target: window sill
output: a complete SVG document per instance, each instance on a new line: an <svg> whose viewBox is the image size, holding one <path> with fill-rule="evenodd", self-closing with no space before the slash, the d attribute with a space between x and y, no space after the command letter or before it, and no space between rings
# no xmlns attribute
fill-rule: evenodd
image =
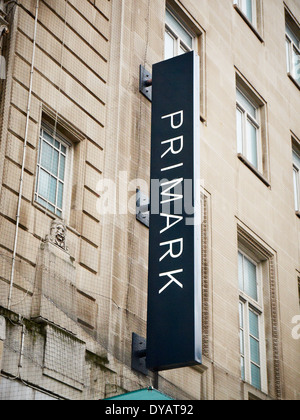
<svg viewBox="0 0 300 420"><path fill-rule="evenodd" d="M242 382L244 390L244 399L247 400L260 400L262 401L267 400L271 400L267 393L267 389L263 390L258 389L249 383L243 380L242 381Z"/></svg>
<svg viewBox="0 0 300 420"><path fill-rule="evenodd" d="M299 84L295 79L289 71L288 73L287 73L290 80L294 83L296 87L300 90L300 86Z"/></svg>
<svg viewBox="0 0 300 420"><path fill-rule="evenodd" d="M36 208L43 213L53 220L57 219L57 218L62 220L62 218L61 218L54 213L44 207L40 204L34 199L32 203L35 208Z"/></svg>
<svg viewBox="0 0 300 420"><path fill-rule="evenodd" d="M264 177L264 175L259 172L248 160L245 156L240 153L237 154L239 155L237 155L239 159L240 160L258 177L266 186L270 188L271 186L270 182Z"/></svg>
<svg viewBox="0 0 300 420"><path fill-rule="evenodd" d="M257 30L249 20L247 17L239 7L237 4L234 4L234 7L237 12L242 18L248 26L256 36L262 44L263 42L264 44L264 40Z"/></svg>

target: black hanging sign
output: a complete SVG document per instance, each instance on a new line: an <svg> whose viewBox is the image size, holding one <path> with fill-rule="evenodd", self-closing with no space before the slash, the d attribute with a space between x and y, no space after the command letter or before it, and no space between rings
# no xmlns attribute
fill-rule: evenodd
<svg viewBox="0 0 300 420"><path fill-rule="evenodd" d="M152 75L152 122L151 155L151 200L149 254L148 305L147 350L147 367L154 371L164 370L194 365L202 363L201 304L201 215L200 192L200 91L199 58L194 51L154 65Z"/></svg>

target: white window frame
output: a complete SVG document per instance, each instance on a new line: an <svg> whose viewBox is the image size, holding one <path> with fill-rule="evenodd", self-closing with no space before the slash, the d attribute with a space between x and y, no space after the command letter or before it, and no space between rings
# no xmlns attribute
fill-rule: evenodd
<svg viewBox="0 0 300 420"><path fill-rule="evenodd" d="M300 86L300 27L297 35L288 21L288 19L286 16L286 24L285 28L286 44L287 66L288 75L292 77L295 82ZM298 69L296 67L293 56L293 51L295 51L299 61ZM298 40L296 45L295 40ZM297 70L299 71L297 75Z"/></svg>
<svg viewBox="0 0 300 420"><path fill-rule="evenodd" d="M37 168L35 189L34 196L34 201L40 206L57 217L63 219L67 222L69 221L70 208L71 192L72 180L73 150L72 144L63 136L58 132L54 133L54 129L49 125L45 123L42 123L39 138L38 153ZM46 133L61 144L66 147L64 180L63 183L64 187L62 199L62 208L59 208L57 204L57 200L56 198L56 203L53 203L44 197L39 194L40 168L41 168L46 172L51 173L41 165L41 146L44 132ZM44 201L55 209L54 212L42 203L38 201L39 198ZM57 184L56 197L57 199L58 188L58 182ZM61 210L61 214L57 213ZM55 177L52 173L51 175Z"/></svg>
<svg viewBox="0 0 300 420"><path fill-rule="evenodd" d="M247 110L240 101L236 97L236 108L242 115L242 150L240 150L240 146L238 143L237 147L238 153L241 153L259 172L263 173L262 150L261 127L261 122L260 107L251 100L248 95L243 92L238 86L236 91L239 91L250 104L255 108L256 112L256 117L253 117ZM249 158L248 148L250 139L248 139L247 130L247 123L249 121L253 125L256 130L256 134L257 162L257 167L253 164ZM237 139L238 142L238 136Z"/></svg>
<svg viewBox="0 0 300 420"><path fill-rule="evenodd" d="M173 57L179 56L181 54L180 50L182 46L186 53L187 52L194 50L196 50L196 37L194 33L184 25L180 19L168 8L166 8L166 13L168 12L177 22L182 28L192 39L192 48L188 46L180 36L180 35L176 30L176 28L169 23L165 22L165 34L167 34L171 37L172 37L175 42L174 41L174 46ZM166 50L165 52L165 59L166 57Z"/></svg>
<svg viewBox="0 0 300 420"><path fill-rule="evenodd" d="M296 212L300 212L300 163L299 165L300 160L300 156L294 148L293 151L293 176L294 196L295 210Z"/></svg>
<svg viewBox="0 0 300 420"><path fill-rule="evenodd" d="M234 4L238 6L238 7L246 18L251 24L253 27L257 28L257 0L251 0L252 15L252 19L251 20L247 14L246 0L234 0Z"/></svg>
<svg viewBox="0 0 300 420"><path fill-rule="evenodd" d="M241 376L244 381L252 385L251 370L251 364L258 366L260 370L260 391L267 393L267 369L266 356L265 333L263 305L262 282L262 270L261 263L250 257L247 253L240 249L239 249L238 253L242 255L243 259L245 258L255 265L256 269L257 289L257 294L258 298L257 301L245 293L244 290L239 290L240 335L240 354L241 362L244 358L244 376L242 370L242 362L241 365ZM249 310L256 314L258 317L259 339L259 348L260 364L258 365L253 361L251 360L250 341ZM242 353L241 334L243 337L244 348ZM241 313L240 308L243 307L243 316L241 320Z"/></svg>

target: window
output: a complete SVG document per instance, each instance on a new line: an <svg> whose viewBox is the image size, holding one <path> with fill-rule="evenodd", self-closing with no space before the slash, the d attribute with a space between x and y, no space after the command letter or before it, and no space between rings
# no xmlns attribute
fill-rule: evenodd
<svg viewBox="0 0 300 420"><path fill-rule="evenodd" d="M165 59L169 59L174 57L185 53L195 49L195 36L169 9L166 9L166 16L165 39Z"/></svg>
<svg viewBox="0 0 300 420"><path fill-rule="evenodd" d="M264 328L261 291L261 272L260 265L240 250L238 256L239 287L240 293L239 309L240 335L240 348L241 374L242 380L248 382L257 389L262 390L262 384L265 373L263 363L264 357Z"/></svg>
<svg viewBox="0 0 300 420"><path fill-rule="evenodd" d="M263 37L263 9L262 0L233 0L234 7L235 9L259 40L260 42L264 42Z"/></svg>
<svg viewBox="0 0 300 420"><path fill-rule="evenodd" d="M252 25L256 26L257 19L256 16L256 12L257 8L256 4L256 0L234 0L234 4L236 4L242 12L244 15Z"/></svg>
<svg viewBox="0 0 300 420"><path fill-rule="evenodd" d="M180 6L178 0L166 0L167 5L165 11L165 38L164 59L167 60L190 51L194 51L199 55L200 61L200 117L202 122L206 121L207 117L207 92L206 88L207 84L206 79L206 33L204 28L200 26L188 9Z"/></svg>
<svg viewBox="0 0 300 420"><path fill-rule="evenodd" d="M59 217L63 217L66 200L68 175L69 171L69 161L71 153L71 145L51 129L44 124L41 129L39 143L36 184L35 193L35 201Z"/></svg>
<svg viewBox="0 0 300 420"><path fill-rule="evenodd" d="M287 71L289 76L300 86L300 28L288 13L286 11L286 25L285 29L286 37L286 47L287 67Z"/></svg>
<svg viewBox="0 0 300 420"><path fill-rule="evenodd" d="M237 126L237 149L238 153L243 155L257 170L262 171L261 158L260 122L260 112L259 107L255 104L238 88L236 92L237 100L236 118Z"/></svg>
<svg viewBox="0 0 300 420"><path fill-rule="evenodd" d="M296 212L300 212L300 155L295 151L297 150L293 150L293 174L294 194L295 210Z"/></svg>
<svg viewBox="0 0 300 420"><path fill-rule="evenodd" d="M267 109L267 105L265 101L241 73L236 68L236 125L237 147L237 157L268 187L270 187L270 173L268 138Z"/></svg>

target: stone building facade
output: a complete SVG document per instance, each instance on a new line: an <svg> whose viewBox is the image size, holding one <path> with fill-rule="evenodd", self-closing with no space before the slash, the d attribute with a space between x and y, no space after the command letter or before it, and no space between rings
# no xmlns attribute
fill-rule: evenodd
<svg viewBox="0 0 300 420"><path fill-rule="evenodd" d="M16 3L1 0L0 5L1 54L0 107L0 399L43 399L98 400L152 386L176 399L214 400L223 399L300 399L300 339L299 334L300 224L300 2L295 0L20 0ZM201 115L202 259L202 293L203 365L145 375L131 368L132 332L146 338L147 314L148 228L136 219L136 188L149 197L151 122L151 103L139 92L139 65L151 72L152 64L194 48L200 57Z"/></svg>

